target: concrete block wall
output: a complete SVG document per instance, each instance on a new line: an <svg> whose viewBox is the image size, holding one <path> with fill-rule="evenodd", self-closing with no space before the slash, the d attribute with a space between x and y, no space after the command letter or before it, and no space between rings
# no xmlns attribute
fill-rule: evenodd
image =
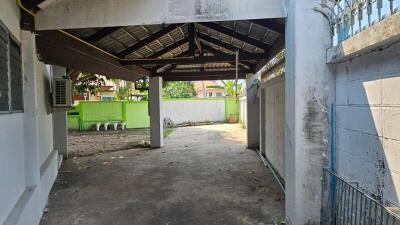
<svg viewBox="0 0 400 225"><path fill-rule="evenodd" d="M400 131L399 127L400 121L400 44L396 44L385 50L368 53L352 60L336 65L336 114L337 118L336 129L336 157L337 173L350 181L358 182L361 187L390 203L400 207Z"/></svg>
<svg viewBox="0 0 400 225"><path fill-rule="evenodd" d="M189 122L223 122L225 119L225 99L218 100L167 100L163 101L163 108L164 118L169 118L176 124L181 124Z"/></svg>
<svg viewBox="0 0 400 225"><path fill-rule="evenodd" d="M285 173L285 153L284 149L285 135L285 86L284 77L276 77L262 85L264 96L262 96L265 100L264 110L261 110L264 112L265 124L260 125L265 127L264 142L265 144L262 151L267 159L282 178L284 179Z"/></svg>

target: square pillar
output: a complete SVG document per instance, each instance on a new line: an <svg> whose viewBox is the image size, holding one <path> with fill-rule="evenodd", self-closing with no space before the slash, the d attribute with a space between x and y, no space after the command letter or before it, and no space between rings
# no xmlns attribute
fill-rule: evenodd
<svg viewBox="0 0 400 225"><path fill-rule="evenodd" d="M260 107L259 111L260 119L260 132L259 130L260 136L259 140L260 142L260 151L263 156L266 156L266 146L265 141L266 133L266 129L265 106L266 108L265 102L266 104L265 97L265 87L264 89L261 85L258 92L259 98L259 103L260 101L259 107Z"/></svg>
<svg viewBox="0 0 400 225"><path fill-rule="evenodd" d="M299 0L288 0L288 14L286 26L285 45L286 49L285 88L285 186L286 190L285 205L286 220L287 224L292 225L321 224L322 169L329 165L329 105L335 101L335 80L334 73L326 63L326 49L331 46L330 27L328 20L320 13L313 9L318 7L321 1Z"/></svg>
<svg viewBox="0 0 400 225"><path fill-rule="evenodd" d="M257 74L247 74L246 77L247 100L247 147L251 149L259 149L260 127L260 115L259 110L260 110L258 94L259 82Z"/></svg>
<svg viewBox="0 0 400 225"><path fill-rule="evenodd" d="M149 92L149 104L150 126L150 144L151 148L159 148L163 146L163 122L162 99L162 77L150 77Z"/></svg>
<svg viewBox="0 0 400 225"><path fill-rule="evenodd" d="M54 111L53 114L53 122L54 144L54 149L58 150L58 153L63 155L65 159L66 158L68 157L68 134L67 117L67 113L64 109L59 111ZM61 78L65 76L66 76L66 68L53 65L51 67L52 73L54 78Z"/></svg>

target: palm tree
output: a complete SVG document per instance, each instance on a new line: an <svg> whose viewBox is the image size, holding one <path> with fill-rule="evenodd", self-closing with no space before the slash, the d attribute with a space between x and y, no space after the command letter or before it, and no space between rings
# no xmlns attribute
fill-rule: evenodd
<svg viewBox="0 0 400 225"><path fill-rule="evenodd" d="M236 82L232 80L227 80L229 81L220 81L222 82L226 92L226 95L229 97L236 97L236 88L235 86ZM239 95L241 93L242 89L242 85L243 84L239 83L237 85L237 94Z"/></svg>

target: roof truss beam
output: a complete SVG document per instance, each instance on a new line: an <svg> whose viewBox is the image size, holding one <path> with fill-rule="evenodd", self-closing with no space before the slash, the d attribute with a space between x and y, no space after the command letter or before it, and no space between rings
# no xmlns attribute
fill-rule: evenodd
<svg viewBox="0 0 400 225"><path fill-rule="evenodd" d="M257 20L250 20L250 22L251 22L258 25L262 26L266 28L282 34L283 33L285 33L285 25L283 24L278 23L275 21L271 19L259 19Z"/></svg>
<svg viewBox="0 0 400 225"><path fill-rule="evenodd" d="M155 66L151 69L152 71L152 73L157 73L157 70L167 65L165 64L160 65ZM175 56L178 57L187 56L189 52L190 51L187 51L183 52Z"/></svg>
<svg viewBox="0 0 400 225"><path fill-rule="evenodd" d="M139 66L130 66L122 65L119 59L104 51L94 48L90 45L72 38L63 31L39 31L35 37L37 50L40 60L46 63L62 66L73 69L83 71L105 75L110 77L133 81L149 75L149 71Z"/></svg>
<svg viewBox="0 0 400 225"><path fill-rule="evenodd" d="M238 50L239 49L239 54L245 53L249 51L247 51L243 50L231 45L228 43L221 41L217 39L201 33L197 33L198 38L202 39L203 40L218 46L226 49L230 51L235 52L237 48Z"/></svg>
<svg viewBox="0 0 400 225"><path fill-rule="evenodd" d="M183 39L178 41L168 46L167 46L159 51L154 53L147 58L156 58L161 56L181 46L189 41L189 38L185 38Z"/></svg>
<svg viewBox="0 0 400 225"><path fill-rule="evenodd" d="M166 75L168 76L163 76L163 80L168 81L194 81L211 80L231 80L235 79L235 76L229 75L208 76L172 76ZM240 75L239 74L238 79L244 79L247 77L244 75Z"/></svg>
<svg viewBox="0 0 400 225"><path fill-rule="evenodd" d="M121 28L122 27L108 27L100 30L86 38L84 40L89 43L94 43L111 34Z"/></svg>
<svg viewBox="0 0 400 225"><path fill-rule="evenodd" d="M224 34L232 37L241 41L259 48L265 51L267 51L270 49L270 45L263 42L255 39L231 29L223 26L219 24L211 22L207 22L205 23L199 23L202 25L206 27L214 30Z"/></svg>
<svg viewBox="0 0 400 225"><path fill-rule="evenodd" d="M178 28L184 24L180 23L178 24L172 24L147 37L143 39L137 43L118 53L117 54L118 57L123 58L141 48L156 40L174 30Z"/></svg>
<svg viewBox="0 0 400 225"><path fill-rule="evenodd" d="M235 55L223 55L225 56L219 55L221 56L209 56L187 57L172 58L154 59L139 59L127 60L121 61L125 65L141 65L174 64L202 64L207 63L230 62L235 62ZM240 61L245 61L260 60L265 59L269 56L267 54L253 53L245 53L240 55Z"/></svg>
<svg viewBox="0 0 400 225"><path fill-rule="evenodd" d="M204 46L203 48L207 51L214 54L219 55L225 55L223 56L230 55L226 53L212 47L208 46ZM245 65L247 67L251 70L255 70L254 69L256 65L249 62L244 61L240 61L240 53L239 55L239 64ZM230 62L231 65L236 66L235 62Z"/></svg>
<svg viewBox="0 0 400 225"><path fill-rule="evenodd" d="M188 28L189 44L189 52L191 56L195 56L196 48L195 33L196 31L194 23L190 23L189 25L188 23Z"/></svg>
<svg viewBox="0 0 400 225"><path fill-rule="evenodd" d="M222 80L235 79L235 71L206 71L204 72L176 72L160 75L162 76L164 80L171 81L184 81L205 80ZM239 71L238 78L241 79L245 79L246 77L246 71Z"/></svg>

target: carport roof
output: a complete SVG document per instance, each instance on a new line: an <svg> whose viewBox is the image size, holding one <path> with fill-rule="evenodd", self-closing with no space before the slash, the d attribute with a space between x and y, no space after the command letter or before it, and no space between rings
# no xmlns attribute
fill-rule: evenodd
<svg viewBox="0 0 400 225"><path fill-rule="evenodd" d="M44 62L59 64L78 70L85 70L102 74L109 76L124 75L119 77L128 80L136 80L142 76L161 76L166 80L208 80L235 79L235 51L239 50L239 78L244 78L246 73L253 73L258 61L268 58L270 47L284 32L284 23L278 19L262 19L260 20L230 21L178 24L145 25L117 27L74 29L59 31L39 31L37 37L39 55ZM96 68L86 65L94 61L83 59L87 57L96 57L105 63L111 60L112 64L102 65L98 64ZM39 10L39 4L42 0L23 0L23 4L32 10ZM128 70L136 71L134 76L129 74ZM71 57L78 53L81 57Z"/></svg>

